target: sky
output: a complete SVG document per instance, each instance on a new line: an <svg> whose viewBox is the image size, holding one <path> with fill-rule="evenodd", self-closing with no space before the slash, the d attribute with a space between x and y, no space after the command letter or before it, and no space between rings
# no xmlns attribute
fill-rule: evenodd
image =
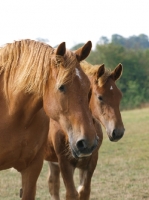
<svg viewBox="0 0 149 200"><path fill-rule="evenodd" d="M89 40L91 40L94 47L99 40L101 36L105 36L109 39L111 39L112 34L118 34L124 37L128 37L134 35L145 34L149 36L149 0L0 0L0 45L16 40L25 39L34 39L41 38L48 39L50 45L54 47L62 42L66 42L66 48L70 48L79 43L85 43Z"/></svg>

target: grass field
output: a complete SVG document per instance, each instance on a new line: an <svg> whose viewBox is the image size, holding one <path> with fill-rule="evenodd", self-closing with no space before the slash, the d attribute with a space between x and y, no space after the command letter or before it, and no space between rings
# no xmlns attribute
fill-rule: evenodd
<svg viewBox="0 0 149 200"><path fill-rule="evenodd" d="M129 111L123 111L122 116L124 123L126 131L124 136L119 142L115 143L110 142L105 132L104 134L104 140L102 146L100 150L98 164L94 173L92 180L92 185L91 200L149 200L149 108L145 108ZM21 180L20 174L14 170L10 169L9 170L1 171L0 174L0 200L15 200L19 199L19 190L21 186ZM47 182L48 167L46 162L45 162L40 176L38 180L36 200L45 200L50 199L48 191ZM64 186L62 183L61 194L62 200L64 200L65 192ZM75 179L77 186L78 180L78 175L76 170Z"/></svg>

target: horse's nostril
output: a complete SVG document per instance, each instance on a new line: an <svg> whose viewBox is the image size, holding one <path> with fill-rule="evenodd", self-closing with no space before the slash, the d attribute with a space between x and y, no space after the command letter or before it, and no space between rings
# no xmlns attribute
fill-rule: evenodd
<svg viewBox="0 0 149 200"><path fill-rule="evenodd" d="M87 148L87 144L86 144L85 140L79 140L76 145L79 150L81 150L82 148L82 150L86 148Z"/></svg>
<svg viewBox="0 0 149 200"><path fill-rule="evenodd" d="M112 135L113 138L116 138L116 130L114 128Z"/></svg>
<svg viewBox="0 0 149 200"><path fill-rule="evenodd" d="M115 139L120 139L124 134L124 129L114 129L112 133L112 138Z"/></svg>
<svg viewBox="0 0 149 200"><path fill-rule="evenodd" d="M91 140L82 139L80 140L78 140L76 144L76 150L78 157L85 157L91 155L93 151L97 146L98 144L98 140L96 139L93 140L91 144L90 141Z"/></svg>

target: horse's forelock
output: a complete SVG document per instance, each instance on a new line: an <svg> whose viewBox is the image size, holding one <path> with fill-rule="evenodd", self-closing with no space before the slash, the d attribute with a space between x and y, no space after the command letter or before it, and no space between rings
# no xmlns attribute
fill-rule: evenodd
<svg viewBox="0 0 149 200"><path fill-rule="evenodd" d="M58 72L57 81L56 87L58 88L62 85L72 81L75 75L76 75L75 70L75 69L77 65L77 60L75 55L71 51L67 50L65 56L64 54L63 62L59 62Z"/></svg>
<svg viewBox="0 0 149 200"><path fill-rule="evenodd" d="M105 73L100 77L98 79L98 85L101 87L106 83L109 78L111 74L111 70L109 69L105 69Z"/></svg>
<svg viewBox="0 0 149 200"><path fill-rule="evenodd" d="M92 65L89 63L85 61L82 61L81 63L81 67L86 74L88 76L95 77L100 66L101 65ZM107 81L111 74L111 70L106 68L105 67L105 72L100 78L99 77L97 81L99 86L102 87Z"/></svg>

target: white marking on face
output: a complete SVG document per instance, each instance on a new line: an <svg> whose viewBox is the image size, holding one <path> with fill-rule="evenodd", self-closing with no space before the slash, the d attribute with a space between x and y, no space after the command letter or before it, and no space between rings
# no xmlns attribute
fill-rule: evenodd
<svg viewBox="0 0 149 200"><path fill-rule="evenodd" d="M110 90L113 90L113 87L111 85Z"/></svg>
<svg viewBox="0 0 149 200"><path fill-rule="evenodd" d="M80 71L76 68L75 67L76 74L79 78L80 80L81 78Z"/></svg>

